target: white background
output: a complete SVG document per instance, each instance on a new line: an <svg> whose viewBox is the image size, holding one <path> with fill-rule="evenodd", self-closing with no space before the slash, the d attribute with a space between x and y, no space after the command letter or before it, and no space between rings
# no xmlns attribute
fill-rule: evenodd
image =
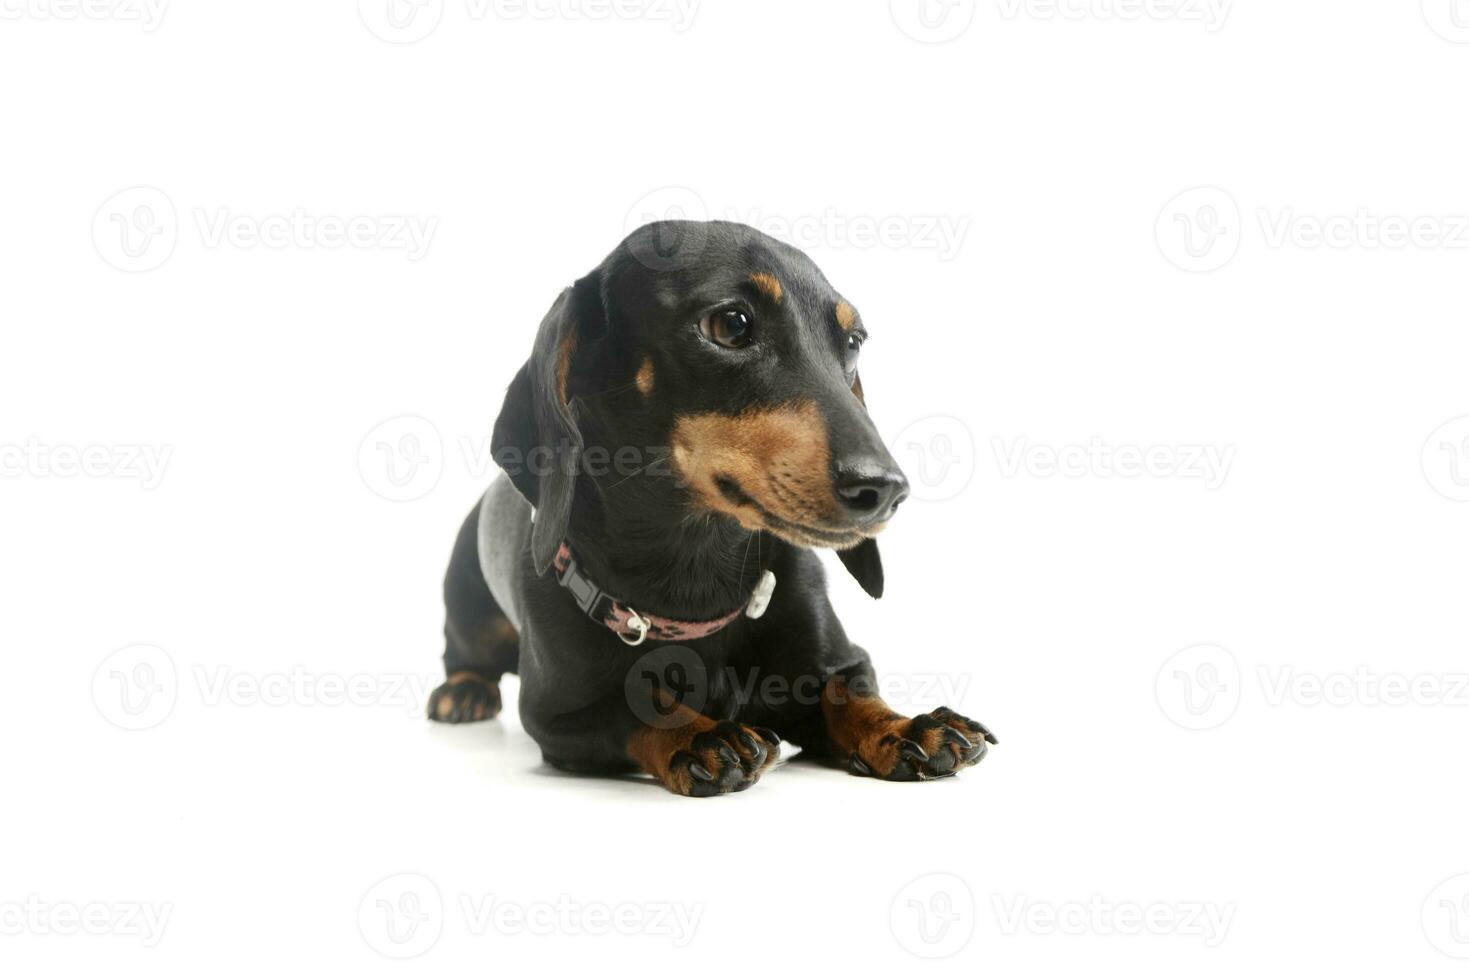
<svg viewBox="0 0 1469 980"><path fill-rule="evenodd" d="M988 0L917 4L703 0L686 24L660 4L537 11L433 0L395 33L381 3L174 3L144 23L131 5L4 0L0 464L3 629L0 967L10 976L184 977L276 971L362 976L862 971L1001 976L1461 975L1469 944L1465 774L1465 553L1469 546L1469 344L1464 301L1469 10L1443 2L1200 3ZM439 678L442 573L457 525L491 476L482 456L501 395L549 301L643 218L678 213L749 220L807 249L872 328L862 372L870 406L918 491L883 539L889 595L874 604L837 570L831 588L845 622L914 711L948 699L1002 739L980 768L930 785L891 785L791 763L736 798L683 801L645 782L572 779L548 772L515 718L451 729L422 721L422 692ZM278 220L366 220L356 244L328 245ZM432 227L425 251L395 247L394 216ZM538 918L535 932L471 914L484 901ZM645 928L595 936L580 917L601 909ZM167 915L161 935L130 927L129 907ZM659 909L696 918L691 933L660 927ZM1206 450L1229 463L1210 477L1188 461ZM95 935L67 933L68 914L96 916ZM1118 473L1150 449L1148 472Z"/></svg>

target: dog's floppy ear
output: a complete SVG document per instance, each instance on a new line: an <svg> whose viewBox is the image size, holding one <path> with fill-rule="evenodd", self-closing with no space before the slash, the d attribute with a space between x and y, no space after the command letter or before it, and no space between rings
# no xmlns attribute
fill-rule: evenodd
<svg viewBox="0 0 1469 980"><path fill-rule="evenodd" d="M573 363L586 338L598 337L605 327L598 273L592 273L561 293L540 324L531 356L514 377L494 426L491 449L495 460L535 510L531 549L536 572L541 575L551 562L565 534L584 443L574 413Z"/></svg>
<svg viewBox="0 0 1469 980"><path fill-rule="evenodd" d="M884 575L876 540L868 538L852 548L836 552L838 558L866 592L874 598L882 598L884 583Z"/></svg>

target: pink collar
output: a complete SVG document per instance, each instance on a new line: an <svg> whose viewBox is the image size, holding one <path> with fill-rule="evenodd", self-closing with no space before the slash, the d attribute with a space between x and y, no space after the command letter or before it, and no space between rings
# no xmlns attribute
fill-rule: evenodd
<svg viewBox="0 0 1469 980"><path fill-rule="evenodd" d="M608 595L580 569L567 544L562 542L553 560L559 583L571 593L583 611L615 633L629 646L636 646L648 639L671 642L694 640L709 636L723 628L745 612L755 619L762 615L774 586L774 576L767 572L748 604L715 619L691 622L643 613Z"/></svg>

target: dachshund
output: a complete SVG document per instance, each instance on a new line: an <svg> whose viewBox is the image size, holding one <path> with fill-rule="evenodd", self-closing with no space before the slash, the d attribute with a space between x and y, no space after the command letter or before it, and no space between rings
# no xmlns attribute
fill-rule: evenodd
<svg viewBox="0 0 1469 980"><path fill-rule="evenodd" d="M906 782L946 776L979 762L996 739L984 726L945 707L907 718L881 700L868 654L848 639L828 600L822 563L812 549L829 548L871 597L881 597L884 575L875 539L908 495L908 484L868 414L857 364L869 332L862 318L805 254L750 227L730 222L663 221L633 231L598 267L562 292L540 324L531 355L508 386L490 445L500 473L460 528L445 580L446 681L429 696L428 717L451 724L491 719L502 709L498 680L507 672L520 675L519 716L550 766L578 773L646 772L675 794L703 797L747 789L778 760L782 739L861 776Z"/></svg>

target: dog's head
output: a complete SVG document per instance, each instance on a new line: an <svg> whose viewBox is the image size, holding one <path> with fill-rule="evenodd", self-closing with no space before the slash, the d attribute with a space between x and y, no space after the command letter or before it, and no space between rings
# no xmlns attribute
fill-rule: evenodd
<svg viewBox="0 0 1469 980"><path fill-rule="evenodd" d="M881 595L882 572L874 538L908 493L908 485L867 413L857 362L869 333L855 307L836 292L806 255L746 226L721 222L659 222L634 231L598 268L562 293L542 322L531 357L513 380L493 432L494 457L537 511L531 547L538 572L545 569L566 531L579 472L603 495L637 477L639 484L672 487L681 516L713 514L805 547L831 547L870 594Z"/></svg>

